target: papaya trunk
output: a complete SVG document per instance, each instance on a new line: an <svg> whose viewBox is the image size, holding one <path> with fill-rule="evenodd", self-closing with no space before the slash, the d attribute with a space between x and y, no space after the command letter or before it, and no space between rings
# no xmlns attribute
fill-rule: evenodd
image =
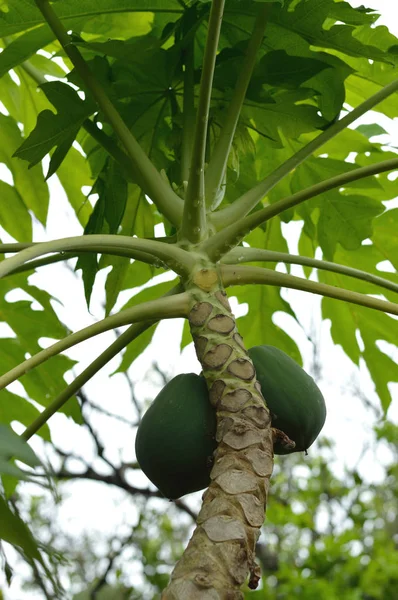
<svg viewBox="0 0 398 600"><path fill-rule="evenodd" d="M211 484L204 494L196 528L184 553L173 571L169 585L163 593L162 600L236 600L244 598L240 588L250 573L249 586L255 588L259 578L259 569L255 562L255 547L264 518L269 481L273 467L273 445L270 414L264 403L253 365L237 329L234 317L216 271L211 268L198 271L186 288L192 295L192 307L188 317L197 355L207 382L211 401L217 412L217 445L211 476Z"/></svg>

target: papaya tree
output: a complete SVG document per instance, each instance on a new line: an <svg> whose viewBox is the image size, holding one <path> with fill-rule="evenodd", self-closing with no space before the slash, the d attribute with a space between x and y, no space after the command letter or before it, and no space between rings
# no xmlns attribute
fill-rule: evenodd
<svg viewBox="0 0 398 600"><path fill-rule="evenodd" d="M204 494L196 528L163 593L163 599L240 599L245 580L254 589L260 577L254 551L264 516L275 442L290 452L296 443L275 421L259 373L274 373L268 359L254 367L252 346L268 344L301 363L300 353L293 339L272 321L276 311L295 316L280 291L289 288L322 296L322 317L332 321L332 336L355 364L365 361L385 412L391 401L389 383L398 381L398 367L378 342L397 343L397 252L398 210L387 203L396 197L398 160L395 148L375 141L373 137L386 132L378 125L358 125L357 120L373 109L392 119L397 115L397 39L383 26L378 26L375 10L332 0L214 0L210 2L199 0L6 0L0 4L0 29L1 158L9 178L1 183L0 225L15 241L0 245L5 258L0 265L3 295L20 288L43 308L34 312L29 300L14 304L1 299L1 315L16 336L1 340L3 373L0 378L4 444L1 466L4 494L0 498L1 522L0 535L46 567L26 525L6 502L18 479L29 475L11 461L13 457L33 467L39 462L26 443L35 434L50 440L49 420L59 410L79 422L79 406L74 394L110 360L123 351L122 370L149 344L157 324L164 319L185 318L184 341L193 340L215 419L214 451L209 460L209 486ZM57 317L48 294L28 281L31 274L48 265L77 258L88 306L97 272L107 266L105 318L71 334ZM57 176L82 227L81 235L46 241L32 241L32 223L46 225L51 177ZM74 363L62 353L89 338L123 326L128 328L66 387L62 382ZM173 273L175 278L128 302L122 310L112 312L120 292L146 283L161 271ZM302 221L298 254L290 254L283 223ZM249 315L236 321L226 292L249 304ZM303 420L312 412L304 396L296 408ZM26 428L19 438L5 425L19 420ZM57 341L42 350L39 342L44 330ZM27 398L5 389L19 379ZM279 385L297 383L286 366ZM303 278L289 273L291 264L304 266ZM178 430L189 425L166 414ZM195 381L183 393L195 397Z"/></svg>

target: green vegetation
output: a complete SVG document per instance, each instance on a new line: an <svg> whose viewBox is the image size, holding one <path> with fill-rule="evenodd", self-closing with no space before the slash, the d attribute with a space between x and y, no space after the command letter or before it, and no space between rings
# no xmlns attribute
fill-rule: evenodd
<svg viewBox="0 0 398 600"><path fill-rule="evenodd" d="M334 0L104 0L6 0L0 3L0 221L4 243L0 243L0 314L5 326L0 343L0 421L5 430L1 455L0 522L16 524L0 530L0 538L24 556L47 597L62 597L62 585L45 544L35 539L15 500L28 479L55 492L55 480L44 459L47 450L29 455L30 439L56 449L58 442L50 417L59 412L81 432L85 430L81 388L115 357L122 354L117 373L124 373L149 346L158 324L167 319L184 319L181 347L193 342L216 418L216 440L210 484L187 550L181 553L167 585L163 577L162 599L243 597L244 590L257 588L262 576L255 560L257 538L263 525L273 464L273 425L306 450L324 423L324 407L315 387L306 399L299 375L287 376L289 361L281 369L290 394L260 366L260 387L248 348L273 346L301 365L301 352L287 323L302 326L284 290L298 290L322 297L320 320L329 320L332 339L357 367L366 368L386 419L398 377L395 355L398 336L398 280L396 184L397 150L370 110L382 114L387 129L397 114L397 38L377 21L377 11ZM72 309L60 318L58 299L69 305L62 288L49 291L39 275L49 267L78 271L85 300L85 326L74 332ZM69 355L71 347L112 330L118 338L81 369ZM175 418L184 396L175 397L166 421L180 437L205 395L197 392L193 408L183 407L185 418ZM153 476L163 493L175 496L200 484L196 481L168 482L159 468ZM247 304L247 314L239 319L231 312L228 296ZM140 461L143 465L153 445L139 432ZM195 461L197 448L187 440L180 452ZM53 213L63 234L45 230ZM122 468L112 480L130 490ZM298 489L286 490L285 502L291 507ZM282 415L272 408L273 397L284 403ZM74 219L64 220L61 195ZM10 565L6 554L3 571L10 582ZM137 488L146 499L159 492ZM286 591L301 596L300 584ZM380 588L387 593L392 575ZM358 124L364 114L371 124ZM181 461L174 451L168 460ZM97 443L99 456L106 451ZM290 234L297 231L297 245Z"/></svg>

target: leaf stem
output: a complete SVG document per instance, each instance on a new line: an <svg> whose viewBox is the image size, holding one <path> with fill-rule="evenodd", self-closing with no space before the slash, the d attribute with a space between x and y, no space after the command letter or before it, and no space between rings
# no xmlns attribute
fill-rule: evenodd
<svg viewBox="0 0 398 600"><path fill-rule="evenodd" d="M183 107L182 120L183 118L182 135L181 166L181 179L183 184L189 181L189 174L192 157L192 140L194 139L195 125L194 91L195 91L194 76L194 48L195 40L193 39L188 41L183 51L184 78L183 87Z"/></svg>
<svg viewBox="0 0 398 600"><path fill-rule="evenodd" d="M323 145L347 127L357 119L378 104L383 100L398 90L398 78L384 87L351 111L298 151L263 180L254 187L249 190L237 200L222 210L214 213L211 217L212 224L218 229L229 225L240 220L252 210L276 184L280 182L286 175L304 161Z"/></svg>
<svg viewBox="0 0 398 600"><path fill-rule="evenodd" d="M79 50L73 43L63 24L56 14L48 0L34 0L43 16L61 44L68 57L71 61L82 80L95 99L106 118L112 126L117 136L125 148L130 161L130 166L133 176L145 192L169 221L175 225L180 223L182 215L182 201L167 183L163 179L128 128L106 93L102 86L94 76Z"/></svg>
<svg viewBox="0 0 398 600"><path fill-rule="evenodd" d="M213 79L225 0L213 0L210 11L208 30L203 61L203 66L199 94L194 140L192 150L192 155L188 183L186 191L181 228L181 239L196 243L204 239L207 234L204 177L207 132L212 86Z"/></svg>
<svg viewBox="0 0 398 600"><path fill-rule="evenodd" d="M158 298L124 310L114 315L109 316L98 322L84 328L72 334L44 349L15 367L0 377L0 389L2 389L35 367L41 364L53 356L62 352L81 342L106 331L136 322L151 320L157 320L167 318L185 317L188 313L190 304L190 294L185 292L166 298Z"/></svg>
<svg viewBox="0 0 398 600"><path fill-rule="evenodd" d="M252 34L248 44L245 56L227 113L223 127L214 149L205 174L206 203L211 210L215 210L220 202L215 202L218 197L222 198L220 190L224 180L229 155L233 139L249 83L256 63L257 55L262 43L268 15L269 11L269 5L259 6L259 7Z"/></svg>
<svg viewBox="0 0 398 600"><path fill-rule="evenodd" d="M233 250L224 256L221 262L225 264L239 264L247 262L259 262L259 261L301 265L312 267L316 269L338 273L374 284L392 291L398 293L398 284L383 278L364 271L329 261L321 260L287 253L271 251L263 249L240 247Z"/></svg>
<svg viewBox="0 0 398 600"><path fill-rule="evenodd" d="M379 163L358 168L323 181L305 189L251 214L230 225L202 243L201 249L208 254L209 258L215 261L238 244L250 231L286 210L295 206L309 199L335 188L341 187L351 182L387 171L398 169L398 158L384 161Z"/></svg>
<svg viewBox="0 0 398 600"><path fill-rule="evenodd" d="M95 250L85 250L87 249L75 253L71 252L67 252L50 256L40 259L30 261L12 271L9 275L17 274L53 264L75 258L79 258L82 252L95 252ZM116 249L113 253L110 248L107 252L101 254L108 254L114 256L119 256L128 258L132 258L131 253ZM154 263L153 258L148 255L148 259L144 259L144 253L140 253L141 255L139 259L140 262L144 262L148 264L154 264L158 265L158 263Z"/></svg>
<svg viewBox="0 0 398 600"><path fill-rule="evenodd" d="M49 265L79 257L83 253L92 252L115 256L119 256L137 260L156 266L159 266L159 261L155 259L150 255L143 252L134 252L134 256L132 256L132 252L116 248L115 249L109 248L104 252L99 248L93 248L89 249L85 248L77 252L64 252L39 259L30 261L11 271L8 275L11 275L33 270L40 267ZM161 265L166 269L168 265Z"/></svg>
<svg viewBox="0 0 398 600"><path fill-rule="evenodd" d="M73 251L93 248L97 251L104 252L109 248L113 249L118 248L131 251L131 258L137 250L147 255L152 254L155 263L157 258L178 274L185 276L190 273L195 263L195 259L186 251L171 244L126 236L96 234L84 235L38 243L22 250L16 255L7 259L0 263L0 279L6 275L27 262L48 253L67 251Z"/></svg>
<svg viewBox="0 0 398 600"><path fill-rule="evenodd" d="M396 315L398 315L398 304L393 303L360 293L339 288L327 284L316 282L290 275L277 272L273 270L260 267L249 266L229 265L221 265L221 275L225 288L234 285L263 284L294 289L308 292L359 305Z"/></svg>

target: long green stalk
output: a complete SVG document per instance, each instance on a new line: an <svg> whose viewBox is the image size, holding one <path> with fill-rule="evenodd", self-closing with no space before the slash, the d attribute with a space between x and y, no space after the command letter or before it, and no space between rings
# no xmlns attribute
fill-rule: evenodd
<svg viewBox="0 0 398 600"><path fill-rule="evenodd" d="M136 322L169 318L184 317L188 314L189 309L190 295L187 293L182 293L169 297L152 300L124 310L114 315L109 316L98 322L82 329L74 333L46 348L36 354L15 367L0 377L0 389L2 389L11 383L51 357L62 352L79 343L109 330Z"/></svg>
<svg viewBox="0 0 398 600"><path fill-rule="evenodd" d="M96 250L89 250L85 249L80 252L72 253L74 252L65 252L40 259L30 261L15 269L8 274L11 275L33 270L40 267L49 265L79 257L81 253L96 252ZM132 258L132 257L130 252L117 249L113 251L109 248L107 252L102 252L102 254L114 256L118 256L128 258ZM135 257L139 261L159 267L158 262L154 261L152 256L143 253L139 253L139 258Z"/></svg>
<svg viewBox="0 0 398 600"><path fill-rule="evenodd" d="M181 239L196 243L205 238L207 234L204 176L207 131L213 79L225 0L213 0L210 11L208 31L203 61L203 66L201 79L194 137L188 183L185 195L184 207L181 228Z"/></svg>
<svg viewBox="0 0 398 600"><path fill-rule="evenodd" d="M61 44L68 57L71 61L82 80L95 99L106 118L112 126L117 136L123 145L130 160L131 169L135 179L150 198L171 223L179 225L182 215L182 201L167 183L163 179L128 128L101 85L93 75L78 49L73 43L64 26L48 0L34 0L43 16Z"/></svg>
<svg viewBox="0 0 398 600"><path fill-rule="evenodd" d="M268 220L284 211L334 188L338 188L354 181L387 171L393 170L398 168L398 158L388 160L375 164L358 168L331 178L307 188L249 215L220 231L209 239L204 241L201 246L202 250L208 254L209 258L215 261L225 254L234 247L251 231Z"/></svg>
<svg viewBox="0 0 398 600"><path fill-rule="evenodd" d="M294 289L332 298L359 305L395 315L398 315L398 304L379 299L356 292L335 287L327 284L315 282L294 276L277 272L266 268L250 266L239 266L221 265L221 275L224 286L255 284L263 284Z"/></svg>
<svg viewBox="0 0 398 600"><path fill-rule="evenodd" d="M84 249L95 248L103 252L110 248L119 248L133 252L137 251L152 255L180 275L187 275L193 268L195 261L194 257L188 252L171 244L150 240L141 239L127 236L92 234L93 235L78 236L38 243L23 250L0 263L0 278L4 276L29 261L49 253L67 251L75 251Z"/></svg>
<svg viewBox="0 0 398 600"><path fill-rule="evenodd" d="M233 94L220 135L218 139L211 157L205 174L206 204L212 210L216 209L219 203L216 198L222 198L221 189L225 176L228 158L232 144L240 114L256 61L257 57L263 38L269 11L269 4L262 5L260 4L252 33Z"/></svg>
<svg viewBox="0 0 398 600"><path fill-rule="evenodd" d="M195 131L195 118L194 95L195 88L194 77L194 50L195 42L192 38L187 44L183 51L184 76L183 89L183 112L182 117L183 121L182 134L181 165L181 179L183 183L189 181L189 175L192 158L192 147Z"/></svg>
<svg viewBox="0 0 398 600"><path fill-rule="evenodd" d="M247 262L281 262L287 264L293 264L307 266L321 270L333 272L369 282L394 292L398 293L398 284L383 278L364 271L329 261L322 260L286 253L248 247L240 247L232 250L222 258L221 262L225 264L239 264Z"/></svg>
<svg viewBox="0 0 398 600"><path fill-rule="evenodd" d="M384 87L362 103L341 119L332 125L316 138L303 147L258 184L247 192L237 200L225 208L213 214L210 220L217 230L240 220L252 210L276 184L280 182L286 175L309 157L324 144L342 131L361 116L370 110L386 98L398 90L398 79Z"/></svg>

